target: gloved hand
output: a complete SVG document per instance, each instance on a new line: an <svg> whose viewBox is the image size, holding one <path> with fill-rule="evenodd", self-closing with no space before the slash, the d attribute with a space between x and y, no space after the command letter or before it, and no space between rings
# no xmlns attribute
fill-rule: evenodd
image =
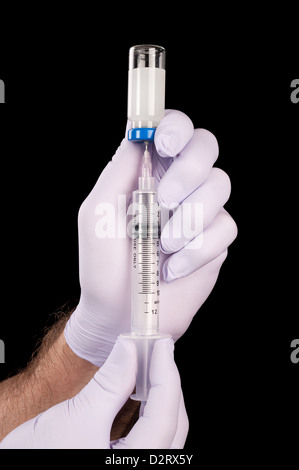
<svg viewBox="0 0 299 470"><path fill-rule="evenodd" d="M0 449L18 449L99 448L128 448L132 449L147 448L183 448L188 432L188 421L181 390L179 374L173 358L173 341L169 339L160 340L156 342L153 352L150 372L151 388L149 392L149 396L142 415L126 437L110 444L110 431L114 418L133 390L135 383L137 362L135 345L132 340L119 338L116 343L107 361L80 393L73 398L62 402L21 425L11 432L0 444Z"/></svg>
<svg viewBox="0 0 299 470"><path fill-rule="evenodd" d="M160 287L160 332L170 334L176 340L186 331L193 317L209 295L215 283L221 266L227 255L227 248L237 235L236 224L223 207L230 194L230 179L222 170L212 167L218 156L218 145L216 139L210 132L203 129L194 129L191 121L183 112L168 110L156 131L154 145L152 150L153 174L158 181L158 198L163 209L180 205L161 233L161 263L162 273ZM131 239L126 234L126 214L132 192L136 188L141 169L141 162L144 146L129 142L126 136L113 158L104 169L92 191L82 205L79 212L79 255L81 294L79 304L67 323L65 334L67 343L76 354L98 366L102 365L109 354L119 334L130 331L130 305L131 283L130 279L131 253ZM180 231L182 204L190 203L192 221L196 223L196 236L192 241ZM197 223L195 215L198 203L202 204L203 212L202 225ZM104 227L109 237L101 238Z"/></svg>

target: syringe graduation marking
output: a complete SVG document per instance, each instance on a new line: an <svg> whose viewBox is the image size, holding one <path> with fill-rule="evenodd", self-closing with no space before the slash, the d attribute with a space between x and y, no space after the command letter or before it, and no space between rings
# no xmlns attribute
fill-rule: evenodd
<svg viewBox="0 0 299 470"><path fill-rule="evenodd" d="M142 278L142 282L138 283L142 285L142 292L139 294L155 294L155 292L152 292L152 286L155 285L155 281L153 280L153 276L156 273L152 271L151 265L155 263L151 261L151 255L156 254L152 250L152 246L157 244L151 240L153 239L145 239L141 242L139 242L141 249L140 253L142 257L142 262L140 262L140 268L139 273ZM146 308L145 313L149 313Z"/></svg>

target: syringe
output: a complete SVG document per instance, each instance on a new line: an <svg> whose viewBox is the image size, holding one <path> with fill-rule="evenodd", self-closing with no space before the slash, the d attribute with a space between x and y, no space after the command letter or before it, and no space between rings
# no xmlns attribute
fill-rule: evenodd
<svg viewBox="0 0 299 470"><path fill-rule="evenodd" d="M160 215L155 184L155 179L152 175L152 164L150 150L154 137L155 130L164 115L165 85L165 49L159 46L149 45L132 46L129 55L128 117L132 126L128 134L128 140L145 144L145 149L142 159L142 168L138 183L138 189L132 193L133 218L132 223L132 297L131 324L131 334L122 336L134 338L137 348L138 366L136 382L136 392L131 398L146 402L150 385L149 380L149 370L152 351L156 340L171 335L159 334L160 262Z"/></svg>
<svg viewBox="0 0 299 470"><path fill-rule="evenodd" d="M132 305L131 330L133 334L140 335L154 335L159 333L159 322L160 266L159 262L160 252L160 215L155 186L155 180L152 176L151 156L148 149L149 143L145 141L145 148L142 165L142 174L139 178L139 188L132 195L133 212L132 253Z"/></svg>

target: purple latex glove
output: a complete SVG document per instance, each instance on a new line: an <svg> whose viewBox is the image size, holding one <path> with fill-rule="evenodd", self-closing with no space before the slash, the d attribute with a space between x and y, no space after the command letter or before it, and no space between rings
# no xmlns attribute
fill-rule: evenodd
<svg viewBox="0 0 299 470"><path fill-rule="evenodd" d="M188 432L188 420L181 391L180 378L173 357L173 341L169 339L158 340L154 347L150 372L151 387L148 400L143 411L142 415L127 436L119 441L110 442L110 433L112 424L117 413L127 400L133 390L135 383L137 362L135 345L132 340L119 338L106 362L82 391L73 398L62 402L21 425L11 432L0 444L0 449L48 449L71 448L76 449L107 448L128 448L132 449L147 448L183 448Z"/></svg>
<svg viewBox="0 0 299 470"><path fill-rule="evenodd" d="M186 330L193 317L209 295L215 283L221 266L227 255L227 248L237 235L236 224L223 207L230 195L230 179L224 171L212 167L218 156L218 145L216 139L208 130L194 129L191 121L183 112L168 110L157 129L155 135L155 145L152 149L153 173L158 182L158 195L163 214L170 208L177 208L173 216L164 226L161 237L161 263L162 273L160 287L160 332L171 334L176 341ZM130 292L131 241L122 225L126 228L127 208L131 198L132 191L136 189L144 146L132 143L125 138L114 156L100 176L95 186L80 208L79 217L79 246L81 295L79 304L66 326L65 335L67 343L76 354L98 366L102 365L109 354L119 334L130 332ZM105 217L111 208L117 222L105 227ZM184 228L188 225L194 226L194 234L185 233L181 230L182 220ZM184 218L190 208L189 225ZM102 237L104 227L108 236ZM202 217L196 217L201 211Z"/></svg>

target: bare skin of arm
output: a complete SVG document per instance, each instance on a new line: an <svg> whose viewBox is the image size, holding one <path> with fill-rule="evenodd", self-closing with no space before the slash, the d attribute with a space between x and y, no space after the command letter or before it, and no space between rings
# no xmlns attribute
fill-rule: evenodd
<svg viewBox="0 0 299 470"><path fill-rule="evenodd" d="M65 340L64 333L64 327L70 315L65 315L46 334L37 353L25 369L15 376L1 382L0 387L0 442L10 432L21 424L60 402L75 396L91 379L96 372L98 368L89 362L79 357L70 349ZM111 435L111 441L127 434L138 417L138 403L129 399L117 416L113 425Z"/></svg>

